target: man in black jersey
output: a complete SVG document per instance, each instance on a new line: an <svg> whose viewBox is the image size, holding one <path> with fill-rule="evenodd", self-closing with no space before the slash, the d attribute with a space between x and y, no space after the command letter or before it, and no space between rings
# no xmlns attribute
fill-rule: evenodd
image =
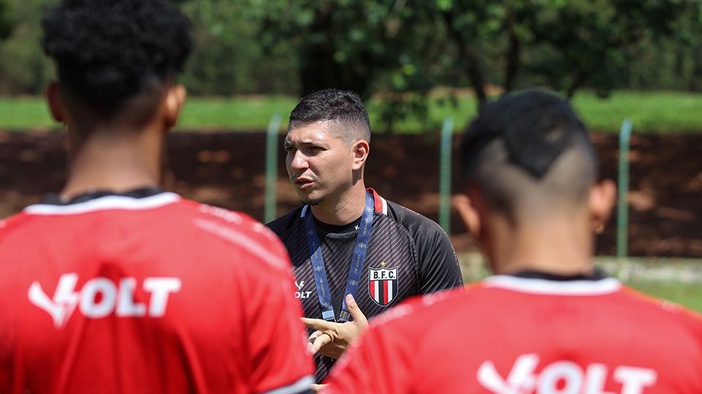
<svg viewBox="0 0 702 394"><path fill-rule="evenodd" d="M434 222L404 207L384 199L364 184L364 167L370 151L371 130L367 112L358 96L352 92L329 89L306 95L292 111L285 143L287 171L297 194L304 205L268 224L287 247L293 261L297 290L292 296L300 299L307 317L305 321L312 332L310 339L312 350L316 352L317 372L316 377L319 382L325 377L335 360L365 325L365 319L358 308L370 317L380 314L410 296L429 293L462 285L461 273L456 255L446 233Z"/></svg>

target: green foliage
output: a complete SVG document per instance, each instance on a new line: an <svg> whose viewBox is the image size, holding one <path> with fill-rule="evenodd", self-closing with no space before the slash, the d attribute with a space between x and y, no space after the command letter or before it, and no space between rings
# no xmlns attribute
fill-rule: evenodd
<svg viewBox="0 0 702 394"><path fill-rule="evenodd" d="M438 7L447 25L449 36L462 52L461 60L468 71L472 85L482 100L488 99L482 90L485 83L491 82L506 86L507 90L521 86L540 85L564 92L570 98L578 88L591 87L604 95L625 80L627 64L633 60L629 49L650 37L665 37L673 34L676 21L685 13L688 2L650 0L640 1L618 0L522 1L523 2L454 0L450 9ZM495 71L501 71L501 75L495 75Z"/></svg>
<svg viewBox="0 0 702 394"><path fill-rule="evenodd" d="M632 61L631 48L650 37L666 37L673 33L673 23L685 11L684 3L675 1L573 0L560 7L544 8L542 12L535 14L535 24L533 30L535 47L550 56L538 56L531 64L532 71L542 76L542 81L552 88L563 91L569 98L581 87L588 86L597 90L599 94L604 96L626 78L626 65Z"/></svg>
<svg viewBox="0 0 702 394"><path fill-rule="evenodd" d="M284 40L294 45L296 50L301 95L318 89L332 87L353 90L365 98L370 96L372 83L387 69L401 69L403 56L413 49L412 34L418 15L416 10L402 2L331 0L320 1L306 0L292 0L271 2L250 0L251 8L257 11L256 17L261 21L261 39L265 48L269 49ZM402 78L395 80L399 84L403 83Z"/></svg>
<svg viewBox="0 0 702 394"><path fill-rule="evenodd" d="M0 0L0 40L7 38L11 33L15 22L10 9L9 5L6 0Z"/></svg>
<svg viewBox="0 0 702 394"><path fill-rule="evenodd" d="M224 0L181 0L182 8L189 16L193 22L196 47L187 69L181 80L194 95L226 95L256 93L281 93L290 94L295 92L295 71L289 62L279 60L279 58L291 58L292 54L285 54L289 49L283 45L272 45L270 53L264 53L257 39L258 23L251 18L251 11L245 2Z"/></svg>
<svg viewBox="0 0 702 394"><path fill-rule="evenodd" d="M173 0L193 19L197 47L181 80L193 95L228 96L240 94L279 94L295 96L328 87L354 90L375 106L378 130L401 130L407 122L421 125L420 129L438 129L441 120L431 115L437 106L448 112L458 110L456 96L470 87L479 105L501 91L533 86L550 87L570 97L583 88L605 98L614 89L702 90L702 2L681 0L454 0L398 1L308 0ZM0 0L0 35L7 32L7 21L15 21L11 36L0 42L0 94L39 94L52 75L50 64L42 55L38 42L40 36L39 21L43 8L58 0Z"/></svg>
<svg viewBox="0 0 702 394"><path fill-rule="evenodd" d="M50 78L51 72L50 62L44 57L39 42L41 35L40 22L43 11L48 7L55 3L55 1L41 0L10 0L9 4L12 8L17 23L14 28L12 35L0 45L0 93L8 92L24 94L41 92Z"/></svg>

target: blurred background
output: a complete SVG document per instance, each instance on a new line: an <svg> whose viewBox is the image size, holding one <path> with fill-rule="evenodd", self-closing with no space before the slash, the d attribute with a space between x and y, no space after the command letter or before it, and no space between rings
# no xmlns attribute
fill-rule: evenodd
<svg viewBox="0 0 702 394"><path fill-rule="evenodd" d="M450 166L451 149L441 151L441 127L455 133L447 146L455 147L461 132L482 104L506 91L538 86L552 89L570 99L591 130L602 164L602 176L617 180L624 190L611 224L597 240L596 253L610 270L655 292L664 287L664 295L702 309L702 271L702 121L702 2L695 0L316 0L174 0L192 18L197 48L179 82L187 86L190 96L177 131L169 136L164 186L196 200L246 212L262 221L271 214L265 203L273 197L275 214L282 214L298 204L285 174L282 152L269 149L265 129L273 128L279 141L287 125L286 118L300 96L326 86L357 91L368 104L374 131L366 182L386 197L439 221L446 196L441 194L443 176L449 177L448 195L460 192L455 166ZM39 46L41 14L54 0L0 0L0 216L8 216L62 186L66 171L63 135L49 116L41 97L45 84L53 78L53 70ZM441 223L449 233L470 277L484 274L477 249L453 211ZM624 141L620 132L626 119L631 121L633 135ZM266 168L266 157L273 155L277 166ZM441 173L443 159L451 171Z"/></svg>
<svg viewBox="0 0 702 394"><path fill-rule="evenodd" d="M615 89L696 92L702 89L702 31L700 2L695 0L531 0L512 1L474 0L320 0L176 0L194 22L197 48L181 81L193 96L270 95L297 96L329 86L357 91L364 98L383 95L381 118L374 120L387 126L409 112L426 111L426 97L433 93L449 101L469 87L482 104L493 92L532 86L548 86L570 98L587 89L604 98ZM38 44L40 34L39 23L42 11L55 2L51 0L0 0L0 95L39 95L53 73Z"/></svg>

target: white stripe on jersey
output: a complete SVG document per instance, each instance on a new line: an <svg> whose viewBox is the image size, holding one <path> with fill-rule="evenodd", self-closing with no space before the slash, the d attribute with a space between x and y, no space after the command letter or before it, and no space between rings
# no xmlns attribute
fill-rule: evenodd
<svg viewBox="0 0 702 394"><path fill-rule="evenodd" d="M394 281L388 281L388 298L384 301L387 303L389 303L393 298L394 287L393 285Z"/></svg>
<svg viewBox="0 0 702 394"><path fill-rule="evenodd" d="M388 208L386 199L380 196L379 196L381 200L382 206L381 213L384 213L382 214L387 215Z"/></svg>
<svg viewBox="0 0 702 394"><path fill-rule="evenodd" d="M598 280L586 280L556 281L544 279L523 278L505 275L496 275L486 279L482 282L485 287L493 287L528 293L550 295L569 295L578 296L599 295L611 293L618 291L621 287L621 283L617 279L611 278L606 278Z"/></svg>
<svg viewBox="0 0 702 394"><path fill-rule="evenodd" d="M297 393L304 392L311 389L311 385L314 383L314 379L310 376L306 376L291 385L275 389L270 391L267 391L263 394L293 394Z"/></svg>
<svg viewBox="0 0 702 394"><path fill-rule="evenodd" d="M79 214L103 210L117 209L130 210L142 210L160 207L180 200L180 196L174 193L168 192L164 192L153 196L138 198L123 196L111 195L94 199L84 202L66 205L37 204L28 206L23 211L28 214L47 215L68 215Z"/></svg>

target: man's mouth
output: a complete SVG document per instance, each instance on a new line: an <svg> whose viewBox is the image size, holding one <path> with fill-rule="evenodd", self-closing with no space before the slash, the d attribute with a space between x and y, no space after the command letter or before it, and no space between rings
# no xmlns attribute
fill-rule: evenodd
<svg viewBox="0 0 702 394"><path fill-rule="evenodd" d="M298 188L303 189L310 187L314 181L308 178L299 177L294 180L294 183Z"/></svg>

